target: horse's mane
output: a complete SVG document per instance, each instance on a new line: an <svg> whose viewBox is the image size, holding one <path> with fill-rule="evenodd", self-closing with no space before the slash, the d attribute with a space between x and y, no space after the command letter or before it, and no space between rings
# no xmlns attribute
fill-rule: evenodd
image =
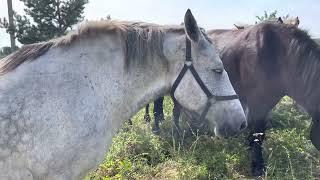
<svg viewBox="0 0 320 180"><path fill-rule="evenodd" d="M47 42L38 43L24 46L14 53L0 60L0 75L6 74L14 69L24 62L33 60L44 54L51 48L69 46L79 39L91 37L97 37L102 34L114 34L120 37L123 43L123 49L125 53L125 66L129 67L135 64L141 65L145 64L147 60L154 59L145 57L149 56L153 56L155 55L165 59L163 53L163 46L164 34L168 32L184 33L184 29L183 26L163 26L149 23L108 20L102 20L100 21L88 21L79 27L77 31L71 32L66 35L56 39L53 39Z"/></svg>
<svg viewBox="0 0 320 180"><path fill-rule="evenodd" d="M267 69L268 77L274 78L279 76L274 76L275 74L280 73L283 69L287 79L287 84L286 91L290 91L291 95L297 93L301 98L308 99L309 102L319 100L320 82L320 46L311 37L308 32L296 27L292 25L271 23L262 23L243 30L243 34L250 33L254 34L257 37L261 37L257 41L258 49L258 56L259 52L268 58L258 58L261 64ZM280 69L281 65L280 64L288 66ZM302 92L300 88L304 88Z"/></svg>
<svg viewBox="0 0 320 180"><path fill-rule="evenodd" d="M14 53L2 59L0 59L0 76L7 73L11 71L17 67L24 62L29 61L35 59L45 53L52 47L53 43L51 42L47 42L45 43L39 43L27 45L25 45L18 50Z"/></svg>
<svg viewBox="0 0 320 180"><path fill-rule="evenodd" d="M218 39L223 40L223 38L230 37L226 40L234 39L234 41L224 42L223 45L228 44L227 48L224 49L234 52L235 57L237 55L241 56L238 52L239 49L257 56L258 62L266 72L269 78L278 77L276 73L280 73L279 64L280 62L289 61L285 64L291 64L293 68L291 78L300 78L299 82L302 82L301 86L306 88L305 94L307 95L317 90L315 85L320 84L320 47L315 40L313 40L307 32L293 25L276 23L265 22L254 25L244 29L238 30L231 29L227 30L211 30L207 33L212 37L217 36ZM320 86L317 86L318 90L320 90ZM282 58L287 57L286 60Z"/></svg>
<svg viewBox="0 0 320 180"><path fill-rule="evenodd" d="M316 42L316 41L312 39L308 32L297 27L289 24L270 23L266 22L267 23L261 23L250 27L247 31L254 31L263 33L264 35L271 31L274 33L278 34L278 38L288 38L289 45L287 51L290 54L295 53L300 56L302 57L300 59L299 57L299 62L304 65L309 63L311 62L305 61L304 57L311 56L315 56L320 62L320 47Z"/></svg>
<svg viewBox="0 0 320 180"><path fill-rule="evenodd" d="M287 54L289 58L295 56L296 64L296 77L301 77L304 84L301 86L305 86L306 88L305 94L308 95L313 92L315 88L320 82L320 46L316 42L316 41L312 39L308 32L291 25L278 25L281 31L290 33L291 36L288 38L291 38L288 49Z"/></svg>

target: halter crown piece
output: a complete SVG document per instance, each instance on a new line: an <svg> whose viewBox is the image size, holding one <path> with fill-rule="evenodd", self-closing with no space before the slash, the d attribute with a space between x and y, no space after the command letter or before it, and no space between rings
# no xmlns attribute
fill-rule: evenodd
<svg viewBox="0 0 320 180"><path fill-rule="evenodd" d="M190 71L197 82L203 91L206 95L208 99L207 103L204 110L201 114L200 117L199 122L204 122L206 116L211 105L211 99L213 99L216 101L223 101L237 99L239 98L237 94L224 96L218 96L211 93L210 91L203 82L197 72L193 65L192 61L191 50L191 43L187 36L186 39L186 58L185 63L180 73L174 82L172 87L171 90L171 96L173 100L176 104L180 106L177 100L174 95L174 93L176 89L181 81L187 70L191 70Z"/></svg>

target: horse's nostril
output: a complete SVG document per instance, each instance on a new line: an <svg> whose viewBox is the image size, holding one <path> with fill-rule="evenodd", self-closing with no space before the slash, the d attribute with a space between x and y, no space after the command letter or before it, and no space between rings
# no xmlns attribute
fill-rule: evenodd
<svg viewBox="0 0 320 180"><path fill-rule="evenodd" d="M240 131L244 130L247 126L247 123L245 121L241 124L240 129Z"/></svg>

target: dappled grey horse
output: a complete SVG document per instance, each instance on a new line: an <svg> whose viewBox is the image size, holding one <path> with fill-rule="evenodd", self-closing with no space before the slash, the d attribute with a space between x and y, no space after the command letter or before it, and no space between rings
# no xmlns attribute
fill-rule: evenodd
<svg viewBox="0 0 320 180"><path fill-rule="evenodd" d="M216 49L203 32L199 30L196 21L189 10L185 13L184 26L162 26L138 22L104 21L88 22L77 31L66 36L47 42L24 46L16 52L0 61L0 179L59 179L81 179L101 162L112 141L112 137L126 120L151 101L170 92L183 109L206 122L217 135L223 137L240 132L246 125L246 119L239 100L235 98L214 102L213 96L234 97L235 92L224 69ZM185 58L188 48L192 53L192 57Z"/></svg>

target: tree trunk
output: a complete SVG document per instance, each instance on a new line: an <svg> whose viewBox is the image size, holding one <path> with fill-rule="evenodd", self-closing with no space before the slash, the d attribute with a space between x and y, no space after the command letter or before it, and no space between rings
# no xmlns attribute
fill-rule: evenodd
<svg viewBox="0 0 320 180"><path fill-rule="evenodd" d="M14 12L13 11L12 4L12 0L7 0L8 11L9 27L12 31L12 28L14 28L13 17ZM12 50L15 49L16 45L15 43L15 39L14 32L10 31L10 35L11 47Z"/></svg>

